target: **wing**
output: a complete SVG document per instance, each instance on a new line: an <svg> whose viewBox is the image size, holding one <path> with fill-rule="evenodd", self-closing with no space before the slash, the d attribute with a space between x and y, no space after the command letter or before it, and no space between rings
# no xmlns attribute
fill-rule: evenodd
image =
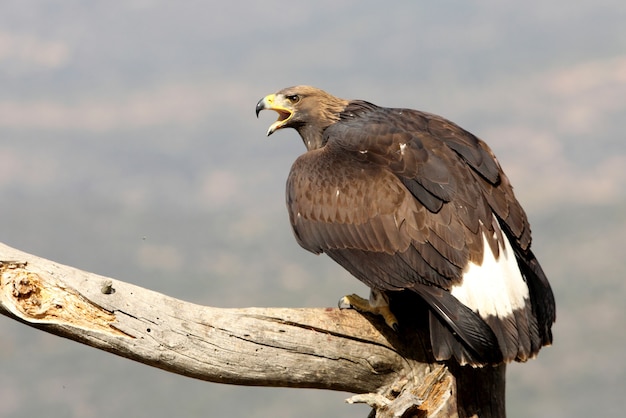
<svg viewBox="0 0 626 418"><path fill-rule="evenodd" d="M454 200L468 210L459 210L458 215L462 217L464 224L475 232L478 219L488 226L493 213L501 220L503 227L521 250L528 250L531 236L526 214L515 197L511 185L490 148L482 141L457 125L439 116L414 110L381 108L366 102L353 102L346 110L342 121L329 129L328 134L336 145L349 153L365 149L369 150L366 155L360 154L370 161L387 167L401 179L414 196L432 212L437 212L439 207Z"/></svg>

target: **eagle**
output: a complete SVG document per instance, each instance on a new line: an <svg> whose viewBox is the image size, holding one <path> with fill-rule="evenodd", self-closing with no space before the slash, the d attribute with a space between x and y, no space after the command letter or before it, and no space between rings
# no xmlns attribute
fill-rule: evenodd
<svg viewBox="0 0 626 418"><path fill-rule="evenodd" d="M312 86L294 86L266 96L256 104L256 116L263 110L274 110L279 117L268 129L267 136L283 128L295 128L308 150L294 162L287 180L286 199L290 222L297 242L305 249L316 254L325 253L371 289L368 300L353 294L340 299L339 306L382 316L387 325L401 333L404 320L412 315L428 316L427 325L432 355L437 362L454 359L460 364L478 367L516 361L523 362L536 356L541 347L552 344L551 327L555 320L555 300L548 280L531 249L531 231L527 217L492 150L482 140L443 117L413 109L381 107L363 100L344 100Z"/></svg>

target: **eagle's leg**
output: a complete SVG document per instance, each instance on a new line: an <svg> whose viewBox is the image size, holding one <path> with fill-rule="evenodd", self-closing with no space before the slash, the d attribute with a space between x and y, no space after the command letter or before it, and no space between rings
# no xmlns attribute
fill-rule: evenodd
<svg viewBox="0 0 626 418"><path fill-rule="evenodd" d="M346 309L351 308L361 312L366 312L382 316L388 326L397 331L399 328L398 321L395 316L390 310L387 296L382 292L372 289L370 293L369 301L355 294L347 295L341 298L338 304L340 309Z"/></svg>

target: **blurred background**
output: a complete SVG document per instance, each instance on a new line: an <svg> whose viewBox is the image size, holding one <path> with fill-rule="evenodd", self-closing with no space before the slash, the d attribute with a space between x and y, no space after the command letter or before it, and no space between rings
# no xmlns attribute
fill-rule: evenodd
<svg viewBox="0 0 626 418"><path fill-rule="evenodd" d="M293 84L312 84L340 97L365 99L380 105L417 108L445 116L484 139L492 147L511 180L533 226L533 247L552 283L558 303L554 346L543 350L536 361L509 366L507 385L508 417L616 417L624 414L626 382L625 272L626 193L626 2L613 0L496 2L426 2L320 1L305 3L277 1L252 2L70 1L3 1L0 6L0 241L24 251L201 304L222 307L271 306L304 307L333 306L341 295L366 289L326 257L316 257L299 248L292 235L284 203L284 185L291 163L305 150L295 131L282 131L267 139L264 133L277 116L270 111L255 119L254 106L262 96ZM248 388L208 383L174 375L32 329L0 316L0 417L134 417L366 417L369 407L343 404L347 393L297 389Z"/></svg>

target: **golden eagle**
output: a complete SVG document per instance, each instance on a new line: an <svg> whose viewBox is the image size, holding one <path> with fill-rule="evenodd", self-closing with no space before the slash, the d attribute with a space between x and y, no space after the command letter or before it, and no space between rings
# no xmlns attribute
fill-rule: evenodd
<svg viewBox="0 0 626 418"><path fill-rule="evenodd" d="M388 325L400 333L403 320L396 312L419 312L417 305L427 303L432 354L437 361L455 358L461 364L479 366L533 358L543 346L552 343L551 327L555 319L555 301L548 280L530 248L531 232L525 213L514 195L512 187L490 148L474 135L440 116L410 109L380 107L362 100L343 100L311 86L297 86L284 89L260 99L255 113L268 109L278 112L278 120L269 127L268 136L281 128L293 128L299 133L307 149L293 164L287 183L287 206L295 237L302 247L316 254L325 253L372 289L368 300L350 294L340 300L340 306L382 315Z"/></svg>

